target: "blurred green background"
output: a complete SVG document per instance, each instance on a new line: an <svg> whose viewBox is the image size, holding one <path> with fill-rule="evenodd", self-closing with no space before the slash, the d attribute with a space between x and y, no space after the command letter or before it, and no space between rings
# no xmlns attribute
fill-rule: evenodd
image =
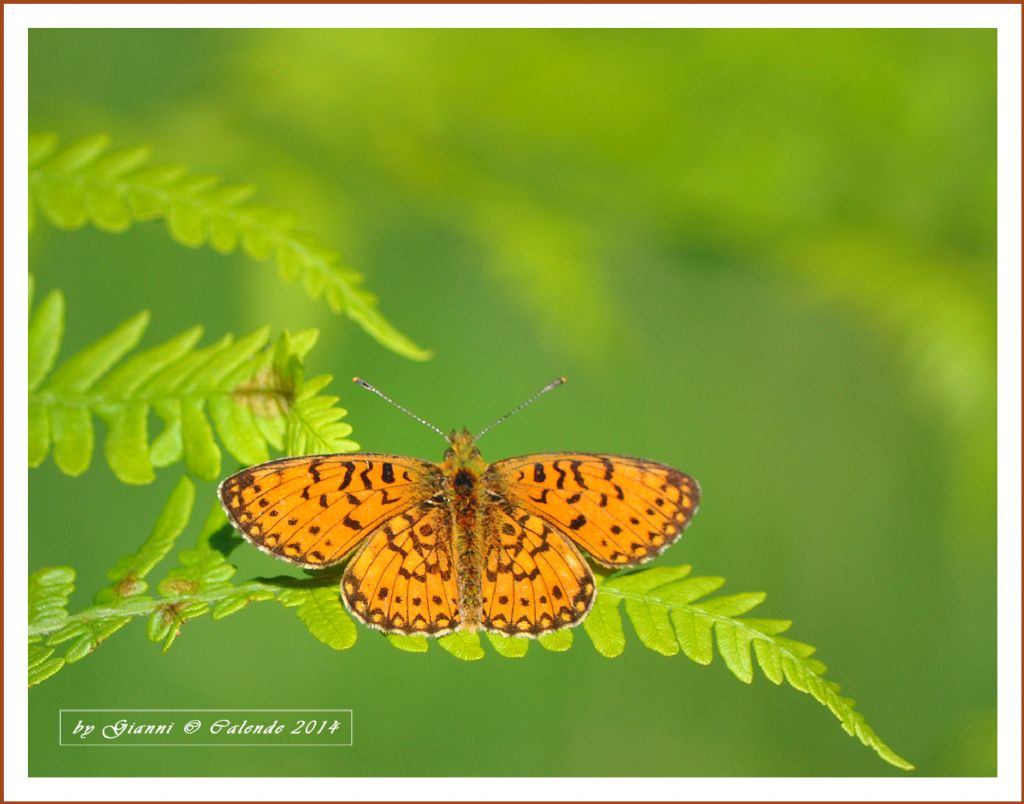
<svg viewBox="0 0 1024 804"><path fill-rule="evenodd" d="M262 326L322 329L310 371L331 372L362 447L439 459L444 447L434 435L346 381L360 373L439 426L479 428L561 373L571 384L486 437L485 458L564 449L635 454L694 473L704 488L702 511L683 539L660 560L729 578L725 591L767 590L764 615L794 618L793 637L811 642L880 735L928 776L996 773L995 510L995 32L984 30L713 30L653 31L33 30L30 36L30 127L60 132L65 143L103 130L119 145L151 143L156 157L261 187L257 201L288 209L365 275L390 320L437 356L426 364L405 361L245 256L184 249L153 223L116 237L90 229L65 234L41 223L30 242L38 293L61 287L69 298L65 356L144 307L154 312L147 345L201 322L209 338ZM581 632L572 652L463 663L436 648L423 655L403 654L364 628L354 649L338 654L312 639L289 610L263 603L223 622L196 621L164 657L134 622L91 656L30 692L29 772L37 775L896 775L809 697L758 678L747 688L716 661L708 668L653 654L629 633L626 654L612 662L597 655ZM356 745L347 749L144 749L102 752L57 748L57 710L62 707L352 707ZM30 474L30 565L69 564L80 571L74 609L86 604L112 562L145 538L181 467L169 468L152 487L122 487L98 457L85 477L65 478L49 463ZM233 553L241 578L298 571L244 546Z"/></svg>

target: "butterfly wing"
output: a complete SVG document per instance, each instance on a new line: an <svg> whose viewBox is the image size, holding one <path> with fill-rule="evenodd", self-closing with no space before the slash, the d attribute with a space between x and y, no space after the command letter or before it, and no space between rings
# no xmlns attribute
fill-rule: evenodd
<svg viewBox="0 0 1024 804"><path fill-rule="evenodd" d="M344 454L288 458L269 462L246 469L224 480L218 490L221 503L235 527L250 541L264 551L304 567L319 568L340 562L385 519L430 497L441 482L440 471L432 464L407 457L372 454Z"/></svg>
<svg viewBox="0 0 1024 804"><path fill-rule="evenodd" d="M523 634L533 636L577 624L586 616L594 600L594 580L591 570L579 552L556 527L522 507L514 505L493 505L486 512L482 523L485 548L481 589L481 626L488 630L510 635Z"/></svg>
<svg viewBox="0 0 1024 804"><path fill-rule="evenodd" d="M380 525L348 565L342 579L342 595L348 609L368 626L390 633L442 635L454 630L461 622L453 547L451 514L447 506L428 502L392 517Z"/></svg>
<svg viewBox="0 0 1024 804"><path fill-rule="evenodd" d="M491 486L505 498L558 526L598 562L607 566L620 567L640 564L658 555L677 540L696 512L699 501L699 486L693 478L669 466L629 457L584 453L557 453L533 455L499 461L490 466L487 474Z"/></svg>

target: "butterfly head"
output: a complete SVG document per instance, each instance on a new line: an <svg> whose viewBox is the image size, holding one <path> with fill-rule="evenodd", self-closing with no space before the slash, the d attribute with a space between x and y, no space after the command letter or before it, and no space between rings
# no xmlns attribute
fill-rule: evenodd
<svg viewBox="0 0 1024 804"><path fill-rule="evenodd" d="M451 445L445 454L445 463L455 467L463 467L482 468L484 464L481 454L476 445L474 436L464 427L461 432L453 431L449 434L448 439Z"/></svg>

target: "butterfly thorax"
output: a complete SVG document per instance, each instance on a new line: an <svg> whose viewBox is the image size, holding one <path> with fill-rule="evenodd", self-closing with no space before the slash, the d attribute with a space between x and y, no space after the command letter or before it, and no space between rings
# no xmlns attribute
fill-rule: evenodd
<svg viewBox="0 0 1024 804"><path fill-rule="evenodd" d="M459 606L464 627L471 629L478 627L480 615L480 591L484 552L481 540L482 531L480 517L483 509L481 496L484 492L480 480L487 466L468 431L463 429L462 433L452 432L450 436L451 447L446 453L442 468L450 489L448 498L455 527L455 551L458 568Z"/></svg>

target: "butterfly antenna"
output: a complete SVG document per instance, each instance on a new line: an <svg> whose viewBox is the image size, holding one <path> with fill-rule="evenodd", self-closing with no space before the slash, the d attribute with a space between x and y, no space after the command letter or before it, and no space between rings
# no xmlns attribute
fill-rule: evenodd
<svg viewBox="0 0 1024 804"><path fill-rule="evenodd" d="M439 434L445 441L450 443L450 439L440 428L414 413L405 407L399 404L368 382L358 377L353 377L353 382L359 385L363 388L377 395L401 411L425 426Z"/></svg>
<svg viewBox="0 0 1024 804"><path fill-rule="evenodd" d="M556 379L545 386L528 399L510 411L482 429L473 439L477 441L490 430L502 423L534 402L547 392L567 382L567 378L563 376Z"/></svg>

